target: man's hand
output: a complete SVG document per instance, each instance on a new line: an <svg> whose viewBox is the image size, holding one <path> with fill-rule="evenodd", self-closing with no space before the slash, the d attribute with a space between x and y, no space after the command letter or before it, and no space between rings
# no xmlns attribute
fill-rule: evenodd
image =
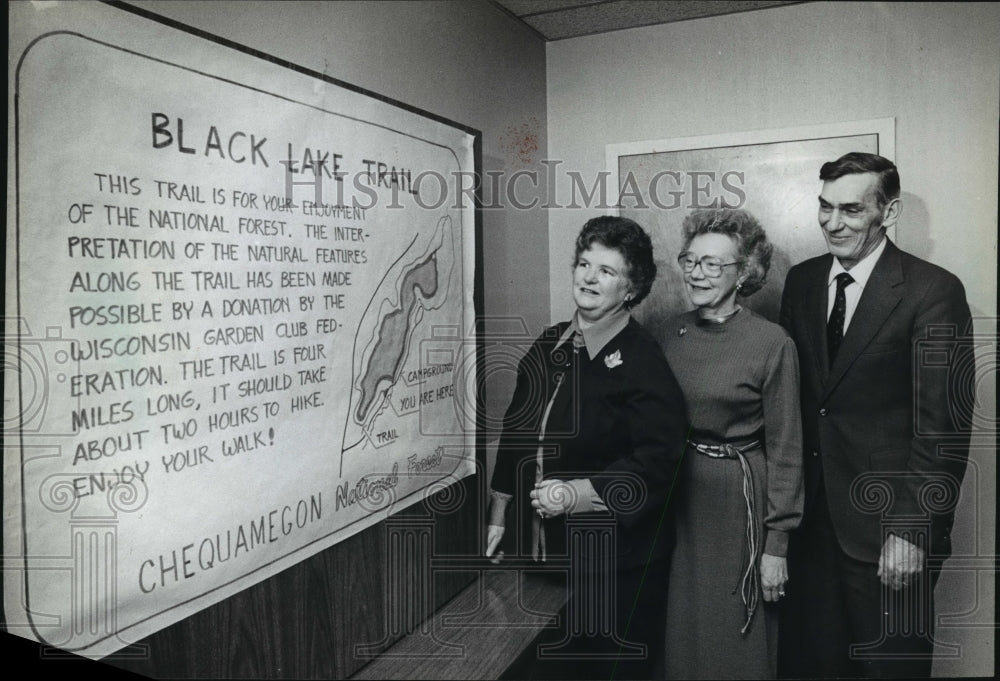
<svg viewBox="0 0 1000 681"><path fill-rule="evenodd" d="M895 535L890 534L883 545L879 561L878 575L881 579L882 584L897 590L911 583L924 569L925 552L919 547Z"/></svg>

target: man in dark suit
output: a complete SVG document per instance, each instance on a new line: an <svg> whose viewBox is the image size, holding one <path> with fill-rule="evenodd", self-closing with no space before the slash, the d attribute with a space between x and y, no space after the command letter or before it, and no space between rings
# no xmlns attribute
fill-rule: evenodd
<svg viewBox="0 0 1000 681"><path fill-rule="evenodd" d="M900 250L884 235L901 215L899 175L893 163L875 154L851 153L823 165L820 172L819 222L830 253L792 267L785 282L780 320L797 344L800 362L806 489L804 518L788 549L789 580L783 605L779 673L788 677L928 677L933 655L933 591L943 561L950 553L950 533L968 452L968 423L954 414L955 406L968 399L972 372L955 372L955 363L968 360L971 347L961 339L971 332L970 313L961 282L949 272Z"/></svg>

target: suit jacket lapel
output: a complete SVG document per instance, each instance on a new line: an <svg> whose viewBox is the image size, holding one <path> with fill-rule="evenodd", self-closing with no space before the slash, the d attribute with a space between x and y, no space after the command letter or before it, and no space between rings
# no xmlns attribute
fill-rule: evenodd
<svg viewBox="0 0 1000 681"><path fill-rule="evenodd" d="M809 364L816 373L816 379L815 385L823 386L829 373L826 333L828 300L828 277L830 268L832 264L832 256L828 256L822 266L818 268L818 276L812 277L804 297L804 309L808 315L807 332L808 336L806 346L809 350L811 360Z"/></svg>
<svg viewBox="0 0 1000 681"><path fill-rule="evenodd" d="M902 297L898 286L904 282L898 249L889 241L882 256L876 265L863 292L830 371L824 390L824 398L833 390L859 355L868 345L899 303ZM823 346L825 349L825 333Z"/></svg>

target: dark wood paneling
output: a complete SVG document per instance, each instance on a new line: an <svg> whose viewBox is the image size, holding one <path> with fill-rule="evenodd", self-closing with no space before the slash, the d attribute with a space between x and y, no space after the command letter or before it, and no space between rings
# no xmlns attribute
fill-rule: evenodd
<svg viewBox="0 0 1000 681"><path fill-rule="evenodd" d="M148 651L141 659L106 658L105 663L153 678L312 679L347 678L373 659L369 656L357 656L357 646L374 644L376 652L386 649L463 589L476 577L469 571L433 570L428 583L434 586L428 613L413 602L389 603L388 593L410 596L405 583L409 569L426 574L426 566L396 564L403 587L391 583L387 547L392 527L411 522L430 529L434 560L477 555L481 532L480 479L476 475L456 483L428 499L218 604L208 608L137 643ZM389 633L388 624L401 613L405 632Z"/></svg>

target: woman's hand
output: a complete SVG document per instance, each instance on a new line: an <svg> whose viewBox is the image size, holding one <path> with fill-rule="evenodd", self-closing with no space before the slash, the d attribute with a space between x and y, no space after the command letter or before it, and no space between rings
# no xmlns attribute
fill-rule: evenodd
<svg viewBox="0 0 1000 681"><path fill-rule="evenodd" d="M770 602L776 602L785 595L784 586L788 580L787 561L785 557L774 556L764 553L761 557L760 566L761 584L764 600Z"/></svg>
<svg viewBox="0 0 1000 681"><path fill-rule="evenodd" d="M485 552L486 557L491 558L491 562L495 564L499 563L505 553L501 550L495 556L493 555L503 536L505 531L505 526L489 525L487 532L487 544Z"/></svg>
<svg viewBox="0 0 1000 681"><path fill-rule="evenodd" d="M558 479L547 479L538 483L530 493L531 505L540 518L552 518L566 513L573 505L575 494L571 486Z"/></svg>
<svg viewBox="0 0 1000 681"><path fill-rule="evenodd" d="M491 500L488 519L487 536L487 543L484 556L491 558L492 563L499 563L504 554L502 550L493 556L505 532L505 517L507 507L511 500L511 495L491 491Z"/></svg>

